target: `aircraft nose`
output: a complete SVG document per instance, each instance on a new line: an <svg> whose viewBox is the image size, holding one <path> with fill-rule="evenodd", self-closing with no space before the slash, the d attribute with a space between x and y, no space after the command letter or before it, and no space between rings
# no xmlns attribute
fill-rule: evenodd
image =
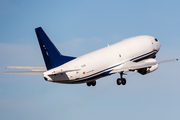
<svg viewBox="0 0 180 120"><path fill-rule="evenodd" d="M161 44L157 38L155 38L154 41L155 45L154 43L154 50L155 48L158 52L161 46Z"/></svg>
<svg viewBox="0 0 180 120"><path fill-rule="evenodd" d="M160 49L161 45L161 43L160 42L156 43L159 45L157 45L158 51Z"/></svg>

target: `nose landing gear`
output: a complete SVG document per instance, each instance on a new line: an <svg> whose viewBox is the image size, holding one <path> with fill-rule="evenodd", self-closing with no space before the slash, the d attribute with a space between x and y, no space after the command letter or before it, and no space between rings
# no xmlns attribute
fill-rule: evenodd
<svg viewBox="0 0 180 120"><path fill-rule="evenodd" d="M126 79L122 77L124 73L122 72L120 72L120 78L117 79L117 84L120 85L122 84L123 85L127 84L126 83Z"/></svg>

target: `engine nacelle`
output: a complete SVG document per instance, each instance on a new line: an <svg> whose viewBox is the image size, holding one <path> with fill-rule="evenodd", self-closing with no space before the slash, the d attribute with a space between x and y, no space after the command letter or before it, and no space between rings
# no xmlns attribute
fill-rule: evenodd
<svg viewBox="0 0 180 120"><path fill-rule="evenodd" d="M148 68L142 68L138 70L138 74L139 73L143 75L150 73L154 71L158 68L158 64L154 65ZM156 60L151 58L151 59L146 60L145 62L156 62Z"/></svg>

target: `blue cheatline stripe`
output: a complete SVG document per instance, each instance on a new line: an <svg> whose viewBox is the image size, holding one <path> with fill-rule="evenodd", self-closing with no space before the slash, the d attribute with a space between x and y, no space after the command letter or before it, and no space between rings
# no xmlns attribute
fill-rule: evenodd
<svg viewBox="0 0 180 120"><path fill-rule="evenodd" d="M141 55L130 60L131 61L135 60L148 55L154 52L155 51L150 51L152 52L149 52L145 54Z"/></svg>
<svg viewBox="0 0 180 120"><path fill-rule="evenodd" d="M98 72L88 76L74 80L72 81L76 81L83 80L84 81L92 79L98 78L104 75L104 73L109 71L109 73L112 69L113 68L118 66L122 64L119 64L111 67ZM153 54L154 56L157 52L157 50L153 50L153 51L147 53L134 58L129 61L137 62L135 61L140 61L145 59L153 57Z"/></svg>
<svg viewBox="0 0 180 120"><path fill-rule="evenodd" d="M82 77L84 78L79 78L75 80L69 80L61 81L60 82L65 83L78 83L79 82L80 83L88 81L93 79L97 79L103 77L103 76L107 76L109 74L105 74L111 72L112 70L112 68L116 67L121 65L123 63L119 64L118 64L114 66L107 68L96 73L92 74L88 76ZM134 58L129 61L135 62L133 61L135 61L147 59L148 57L152 57L151 56L156 54L158 52L155 50L152 51L147 53ZM58 82L60 81L54 81L54 82Z"/></svg>
<svg viewBox="0 0 180 120"><path fill-rule="evenodd" d="M85 79L89 79L87 78L93 77L100 74L103 74L108 71L111 71L111 69L120 65L122 64L118 64L118 65L113 66L109 68L103 70L96 73L92 74L91 75L80 78L76 79L78 80Z"/></svg>
<svg viewBox="0 0 180 120"><path fill-rule="evenodd" d="M153 57L157 52L157 50L153 50L153 51L147 53L132 59L129 61L137 62L141 61L145 59Z"/></svg>
<svg viewBox="0 0 180 120"><path fill-rule="evenodd" d="M58 81L54 81L52 82L65 83L84 83L89 81L90 80L96 79L106 76L110 75L108 74L103 74L107 72L105 72L103 73L102 73L92 77L80 80L81 79L71 80ZM109 70L108 72L110 72Z"/></svg>
<svg viewBox="0 0 180 120"><path fill-rule="evenodd" d="M146 59L154 57L156 54L157 53L151 53L151 54L143 57L132 62L138 62L143 60Z"/></svg>

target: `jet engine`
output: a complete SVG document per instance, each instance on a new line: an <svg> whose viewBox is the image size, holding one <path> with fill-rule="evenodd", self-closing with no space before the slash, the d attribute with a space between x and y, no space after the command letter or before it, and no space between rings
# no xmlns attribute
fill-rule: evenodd
<svg viewBox="0 0 180 120"><path fill-rule="evenodd" d="M154 71L158 68L158 64L157 64L155 65L154 65L150 67L146 68L142 68L138 70L138 74L139 73L143 75L150 73ZM156 60L154 59L149 59L144 62L156 62Z"/></svg>

